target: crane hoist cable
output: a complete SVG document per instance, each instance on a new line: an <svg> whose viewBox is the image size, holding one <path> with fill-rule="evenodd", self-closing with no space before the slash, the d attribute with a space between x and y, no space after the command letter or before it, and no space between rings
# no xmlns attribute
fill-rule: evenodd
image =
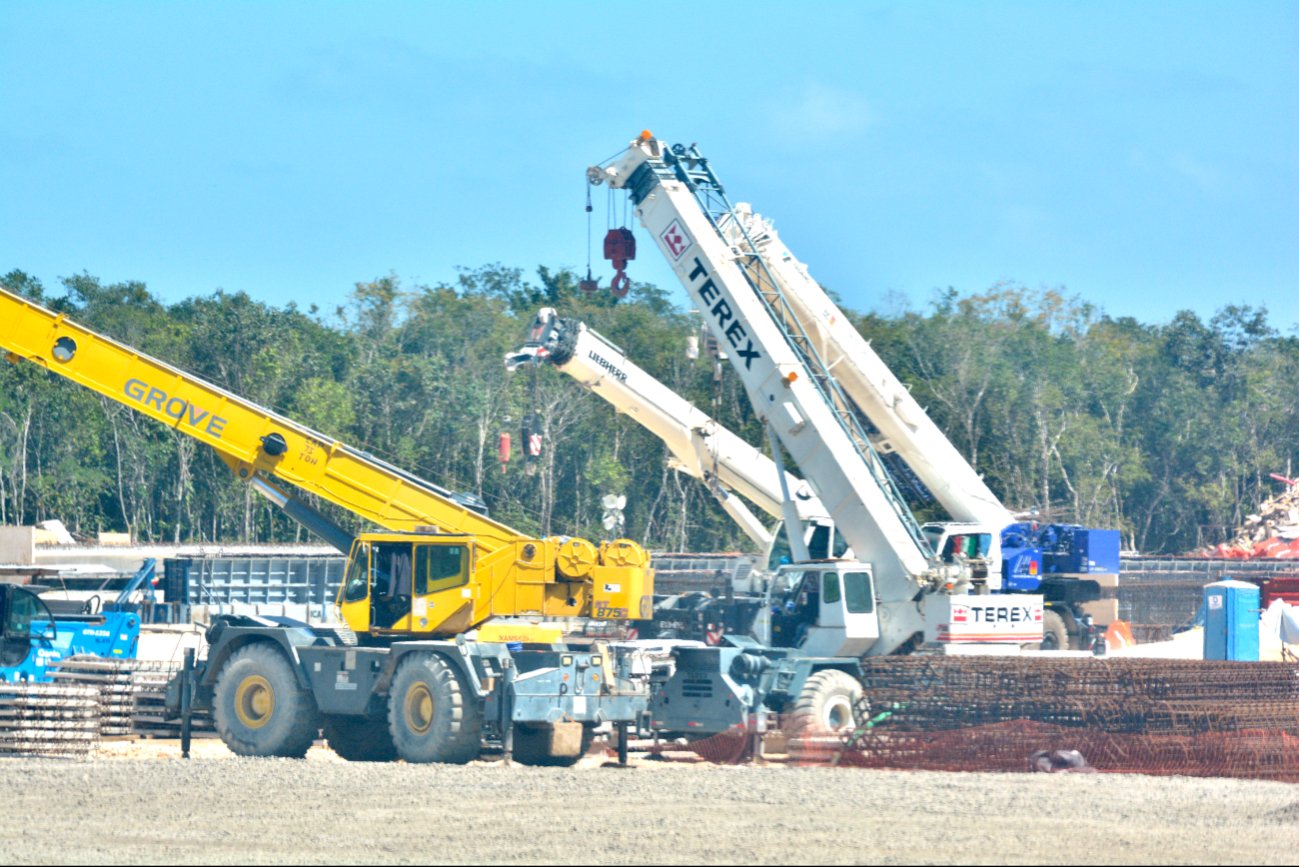
<svg viewBox="0 0 1299 867"><path fill-rule="evenodd" d="M586 200L585 204L587 235L587 266L585 279L579 281L579 289L585 293L592 293L598 289L598 281L593 277L591 267L592 233L592 215L593 209L591 195L591 184L584 182Z"/></svg>

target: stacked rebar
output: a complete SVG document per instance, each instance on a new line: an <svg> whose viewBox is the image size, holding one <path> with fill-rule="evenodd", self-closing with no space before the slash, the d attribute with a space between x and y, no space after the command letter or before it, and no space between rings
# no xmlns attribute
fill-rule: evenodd
<svg viewBox="0 0 1299 867"><path fill-rule="evenodd" d="M132 717L134 706L134 689L132 681L132 667L135 661L76 656L59 661L57 670L50 672L54 682L91 687L98 690L100 699L100 734L104 737L117 737L132 735Z"/></svg>
<svg viewBox="0 0 1299 867"><path fill-rule="evenodd" d="M100 693L98 687L57 683L2 683L0 687L0 755L20 756L83 757L89 754L98 746L100 737Z"/></svg>
<svg viewBox="0 0 1299 867"><path fill-rule="evenodd" d="M180 671L180 665L175 663L151 661L135 661L132 670L133 695L132 730L134 734L145 737L164 738L180 738L181 722L168 714L165 704L167 685ZM215 725L209 710L194 711L191 721L191 735L196 738L215 736Z"/></svg>
<svg viewBox="0 0 1299 867"><path fill-rule="evenodd" d="M0 684L0 755L63 756L86 756L95 750L103 737L180 737L180 720L169 717L165 704L167 684L180 669L176 664L156 661L103 659L98 657L72 657L59 662L50 683ZM207 737L216 734L210 712L197 712L190 722L193 737Z"/></svg>

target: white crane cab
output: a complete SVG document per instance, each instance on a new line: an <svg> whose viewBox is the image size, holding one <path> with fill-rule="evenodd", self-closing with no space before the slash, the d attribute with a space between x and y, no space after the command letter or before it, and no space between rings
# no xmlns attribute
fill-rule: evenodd
<svg viewBox="0 0 1299 867"><path fill-rule="evenodd" d="M975 594L940 591L920 593L912 602L924 628L910 637L890 633L888 641L880 645L881 630L893 628L886 620L906 602L879 603L870 564L849 560L837 560L783 565L770 580L766 602L754 622L753 637L773 648L787 648L809 657L861 657L896 651L901 646L945 652L959 645L967 652L974 645L1014 648L1042 641L1044 605L1041 595L987 593ZM955 533L956 545L960 545L961 534Z"/></svg>
<svg viewBox="0 0 1299 867"><path fill-rule="evenodd" d="M768 587L767 600L754 625L754 637L771 647L795 649L806 656L855 657L866 655L879 639L880 627L872 572L868 564L852 561L827 561L785 565L774 574Z"/></svg>

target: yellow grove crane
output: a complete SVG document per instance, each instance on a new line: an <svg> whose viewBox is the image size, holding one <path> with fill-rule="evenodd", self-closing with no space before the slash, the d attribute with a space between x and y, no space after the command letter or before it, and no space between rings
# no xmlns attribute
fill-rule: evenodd
<svg viewBox="0 0 1299 867"><path fill-rule="evenodd" d="M651 617L653 576L645 550L626 539L596 545L582 538L533 538L493 520L451 492L84 327L0 288L0 348L11 361L28 360L211 446L236 475L350 557L337 603L347 631L229 616L217 618L209 630L210 652L198 679L197 706L210 702L223 740L236 752L249 755L303 755L322 723L333 747L347 758L403 758L409 761L467 761L477 754L483 734L496 734L525 760L552 763L574 759L596 722L636 720L648 686L624 673L640 667L606 648L581 658L559 641L559 629L534 623L537 618L578 617L617 620ZM294 489L312 493L385 529L353 537L290 493ZM478 641L464 641L463 633L476 629Z"/></svg>

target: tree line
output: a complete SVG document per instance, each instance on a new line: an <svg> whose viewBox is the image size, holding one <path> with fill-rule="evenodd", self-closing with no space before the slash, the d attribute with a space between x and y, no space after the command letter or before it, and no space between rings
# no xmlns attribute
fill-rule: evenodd
<svg viewBox="0 0 1299 867"><path fill-rule="evenodd" d="M626 299L581 291L572 271L542 267L534 274L488 264L436 285L405 285L394 275L359 284L334 311L295 303L279 308L227 291L166 304L139 282L105 284L87 273L64 279L57 294L17 269L1 278L4 286L119 341L448 488L482 496L495 518L529 533L604 537L602 495L626 494L625 534L656 550L737 550L749 545L700 483L670 470L660 441L552 368L506 373L502 355L521 344L534 313L544 305L584 321L625 350L631 359L755 445L768 442L740 384L725 362L686 350L702 323L653 284L635 283ZM976 294L941 292L924 308L849 316L891 368L1011 509L1047 520L1121 528L1126 546L1148 553L1181 553L1226 539L1257 503L1278 490L1272 474L1289 474L1299 451L1299 340L1272 327L1264 309L1228 305L1207 321L1188 311L1157 325L1108 316L1073 295L1006 284ZM257 542L303 540L303 532L236 480L215 454L188 437L28 363L0 365L0 524L28 524L58 517L76 534L123 530L145 542ZM519 452L524 422L543 437L542 454L528 461ZM913 505L921 519L943 517L920 491ZM513 458L502 466L496 448L502 431L512 435ZM357 530L355 517L326 505L321 507Z"/></svg>

